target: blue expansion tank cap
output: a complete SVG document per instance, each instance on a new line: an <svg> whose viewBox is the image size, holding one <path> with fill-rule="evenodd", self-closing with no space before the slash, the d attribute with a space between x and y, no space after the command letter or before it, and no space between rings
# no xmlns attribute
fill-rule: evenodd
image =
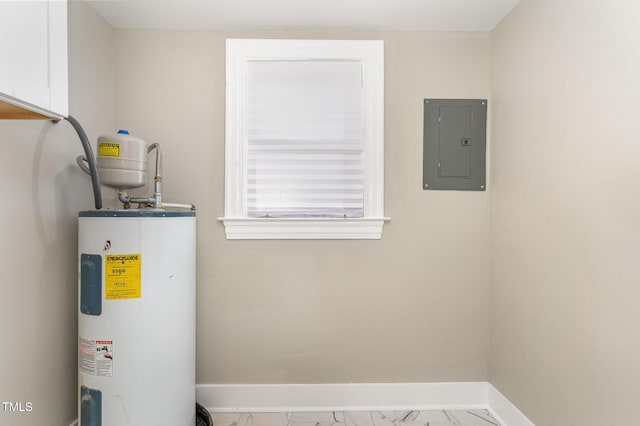
<svg viewBox="0 0 640 426"><path fill-rule="evenodd" d="M120 134L129 135L129 131L127 130L121 130L123 129L117 131L119 132L116 133Z"/></svg>

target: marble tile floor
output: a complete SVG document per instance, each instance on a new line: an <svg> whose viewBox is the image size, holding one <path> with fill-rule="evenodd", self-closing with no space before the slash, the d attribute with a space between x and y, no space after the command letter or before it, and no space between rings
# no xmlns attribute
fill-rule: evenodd
<svg viewBox="0 0 640 426"><path fill-rule="evenodd" d="M472 410L422 411L350 411L316 412L264 413L211 413L215 426L501 426L487 410L474 409Z"/></svg>

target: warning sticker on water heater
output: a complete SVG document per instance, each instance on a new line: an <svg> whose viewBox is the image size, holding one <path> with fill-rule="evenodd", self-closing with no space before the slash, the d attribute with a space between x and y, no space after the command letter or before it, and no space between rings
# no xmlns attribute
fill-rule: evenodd
<svg viewBox="0 0 640 426"><path fill-rule="evenodd" d="M116 255L105 255L105 300L117 300L141 298L141 254L118 254Z"/></svg>
<svg viewBox="0 0 640 426"><path fill-rule="evenodd" d="M79 362L79 369L83 372L90 375L100 377L113 377L113 340L97 340L89 339L79 336L79 350L78 354Z"/></svg>

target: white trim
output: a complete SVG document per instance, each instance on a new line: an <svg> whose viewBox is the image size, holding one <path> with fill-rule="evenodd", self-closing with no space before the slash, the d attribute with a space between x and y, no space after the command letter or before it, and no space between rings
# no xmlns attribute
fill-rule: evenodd
<svg viewBox="0 0 640 426"><path fill-rule="evenodd" d="M383 224L390 218L320 219L307 219L299 218L291 219L271 218L267 219L251 218L217 218L225 224L226 239L381 239Z"/></svg>
<svg viewBox="0 0 640 426"><path fill-rule="evenodd" d="M499 421L501 425L518 426L535 426L533 422L526 417L520 410L490 383L488 385L488 402L489 408L493 416Z"/></svg>
<svg viewBox="0 0 640 426"><path fill-rule="evenodd" d="M379 40L285 40L263 39L226 39L226 108L225 131L225 190L224 223L228 239L375 239L381 238L384 221L377 219L384 216L384 43ZM363 63L363 81L365 105L364 192L364 220L342 220L340 225L333 221L312 219L304 225L286 219L276 223L271 219L248 219L246 201L246 164L247 152L245 116L245 104L247 85L247 66L249 61L270 59L297 60L355 60Z"/></svg>
<svg viewBox="0 0 640 426"><path fill-rule="evenodd" d="M423 410L488 409L499 422L501 426L534 426L534 424L501 394L497 389L487 382L449 382L445 383L352 384L297 384L219 385L213 384L196 386L196 397L198 402L213 412L293 412L316 411L378 411L412 409Z"/></svg>
<svg viewBox="0 0 640 426"><path fill-rule="evenodd" d="M51 110L36 105L19 99L6 94L0 93L0 100L26 110L34 112L43 116L58 120L60 119L64 119L65 115L60 114Z"/></svg>
<svg viewBox="0 0 640 426"><path fill-rule="evenodd" d="M196 385L196 399L209 410L218 412L229 411L251 412L260 411L348 411L368 410L431 409L484 408L486 404L486 382L471 382L467 383L412 383L390 384L312 384L240 385Z"/></svg>

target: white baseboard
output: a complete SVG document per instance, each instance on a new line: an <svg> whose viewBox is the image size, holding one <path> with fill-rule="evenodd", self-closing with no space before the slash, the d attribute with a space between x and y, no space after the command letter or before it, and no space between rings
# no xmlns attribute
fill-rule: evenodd
<svg viewBox="0 0 640 426"><path fill-rule="evenodd" d="M196 400L212 412L255 412L332 411L378 411L411 409L424 410L488 409L503 426L534 426L532 422L525 416L494 387L486 382L452 382L448 383L356 384L285 384L263 385L196 385Z"/></svg>
<svg viewBox="0 0 640 426"><path fill-rule="evenodd" d="M501 425L516 426L535 426L520 410L499 391L495 388L492 384L488 383L488 407L494 417L499 421Z"/></svg>

